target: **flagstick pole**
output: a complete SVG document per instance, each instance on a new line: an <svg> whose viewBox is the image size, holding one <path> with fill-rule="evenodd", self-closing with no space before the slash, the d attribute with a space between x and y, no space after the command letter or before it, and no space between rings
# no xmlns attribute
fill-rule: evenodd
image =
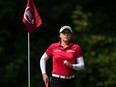
<svg viewBox="0 0 116 87"><path fill-rule="evenodd" d="M28 31L28 87L30 87L30 33Z"/></svg>

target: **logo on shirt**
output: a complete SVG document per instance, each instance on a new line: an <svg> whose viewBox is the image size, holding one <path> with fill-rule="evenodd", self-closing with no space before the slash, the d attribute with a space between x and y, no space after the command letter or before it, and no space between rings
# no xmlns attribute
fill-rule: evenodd
<svg viewBox="0 0 116 87"><path fill-rule="evenodd" d="M76 52L73 50L67 50L67 52Z"/></svg>
<svg viewBox="0 0 116 87"><path fill-rule="evenodd" d="M54 50L54 52L61 52L61 50L57 49L58 50Z"/></svg>

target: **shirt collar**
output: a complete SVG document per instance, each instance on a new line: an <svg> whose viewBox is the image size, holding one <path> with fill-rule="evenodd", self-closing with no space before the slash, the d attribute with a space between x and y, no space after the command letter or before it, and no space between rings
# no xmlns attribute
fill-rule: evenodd
<svg viewBox="0 0 116 87"><path fill-rule="evenodd" d="M61 42L59 41L57 45L58 46L60 47L61 46ZM70 42L68 47L72 46L74 44Z"/></svg>

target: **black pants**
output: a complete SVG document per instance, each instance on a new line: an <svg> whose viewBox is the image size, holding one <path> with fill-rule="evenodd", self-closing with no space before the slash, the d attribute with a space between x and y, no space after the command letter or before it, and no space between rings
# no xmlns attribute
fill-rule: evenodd
<svg viewBox="0 0 116 87"><path fill-rule="evenodd" d="M51 77L50 80L50 87L76 87L75 78L71 79L64 79L53 77Z"/></svg>

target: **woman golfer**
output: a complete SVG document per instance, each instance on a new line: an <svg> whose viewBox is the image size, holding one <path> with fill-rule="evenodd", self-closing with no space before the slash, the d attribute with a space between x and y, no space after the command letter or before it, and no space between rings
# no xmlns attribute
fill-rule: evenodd
<svg viewBox="0 0 116 87"><path fill-rule="evenodd" d="M79 45L75 43L73 43L70 41L72 36L72 32L73 32L70 26L64 26L60 28L59 33L60 41L55 43L53 43L48 47L46 51L42 56L40 60L40 66L43 78L43 80L45 83L46 85L48 82L50 83L50 87L76 87L75 82L75 77L74 70L79 70L84 68L84 61L82 51ZM53 62L52 69L52 76L49 81L48 76L46 72L46 61L50 58L52 58L52 64Z"/></svg>

